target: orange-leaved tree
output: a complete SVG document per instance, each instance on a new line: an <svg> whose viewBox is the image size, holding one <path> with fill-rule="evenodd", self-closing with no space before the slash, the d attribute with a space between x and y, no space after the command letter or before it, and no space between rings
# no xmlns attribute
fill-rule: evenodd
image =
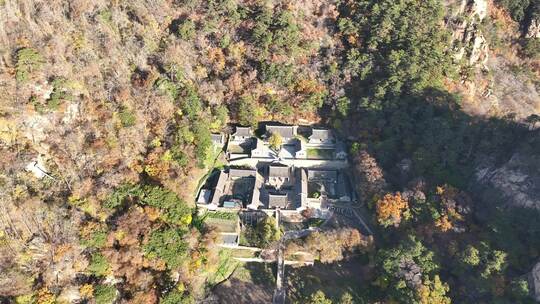
<svg viewBox="0 0 540 304"><path fill-rule="evenodd" d="M398 192L394 194L387 194L382 198L377 201L376 205L377 219L380 224L386 227L393 225L393 226L398 227L402 219L402 217L408 213L408 202L402 198L401 193Z"/></svg>

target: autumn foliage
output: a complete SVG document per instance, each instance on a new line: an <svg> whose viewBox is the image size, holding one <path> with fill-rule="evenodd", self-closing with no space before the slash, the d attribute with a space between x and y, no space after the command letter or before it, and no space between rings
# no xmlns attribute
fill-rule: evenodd
<svg viewBox="0 0 540 304"><path fill-rule="evenodd" d="M342 260L348 253L357 252L367 252L373 249L373 237L362 235L357 229L347 228L341 228L322 232L314 232L302 239L287 243L285 252L289 255L299 252L305 252L313 255L315 259L323 263L331 263Z"/></svg>
<svg viewBox="0 0 540 304"><path fill-rule="evenodd" d="M376 206L377 219L380 224L386 227L391 226L398 227L404 215L408 210L408 202L402 198L401 193L397 192L396 194L387 194L382 198L377 201Z"/></svg>

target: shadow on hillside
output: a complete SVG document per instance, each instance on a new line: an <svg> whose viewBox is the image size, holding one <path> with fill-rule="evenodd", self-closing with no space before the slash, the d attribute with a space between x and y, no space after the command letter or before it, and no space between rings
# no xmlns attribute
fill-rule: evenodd
<svg viewBox="0 0 540 304"><path fill-rule="evenodd" d="M523 201L524 195L537 204L540 200L540 129L533 130L540 122L519 122L511 115L501 118L488 118L471 116L461 110L459 97L441 90L431 89L419 95L401 97L382 102L378 108L359 110L340 121L342 134L352 143L359 143L361 148L367 148L385 171L385 177L397 190L401 190L414 178L423 177L431 187L444 184L450 184L466 191L474 198L474 220L481 229L475 236L491 242L494 246L507 252L510 266L507 271L514 275L524 275L540 257L540 206L526 208L517 201ZM498 174L498 178L507 186L504 191L493 184L491 179L503 165L505 170L515 172L519 178ZM409 160L412 165L408 171L397 165L404 160ZM486 169L488 173L480 183L477 178L480 169Z"/></svg>
<svg viewBox="0 0 540 304"><path fill-rule="evenodd" d="M480 166L499 166L505 163L517 152L538 156L540 149L540 130L531 131L528 124L517 122L511 114L503 118L484 118L471 116L461 110L459 96L438 89L431 89L420 95L407 96L384 101L380 103L380 107L371 109L364 108L353 113L340 121L342 134L351 141L365 144L378 161L386 170L390 179L400 176L396 171L396 164L404 159L411 159L413 164L410 176L423 176L433 183L449 183L464 189L468 187L475 174L475 169ZM539 175L540 163L530 163ZM399 180L389 180L399 186Z"/></svg>

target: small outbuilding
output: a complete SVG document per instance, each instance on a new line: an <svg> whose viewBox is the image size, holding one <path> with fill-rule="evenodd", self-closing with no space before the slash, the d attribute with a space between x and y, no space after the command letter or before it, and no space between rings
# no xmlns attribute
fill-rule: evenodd
<svg viewBox="0 0 540 304"><path fill-rule="evenodd" d="M238 142L242 142L246 140L251 138L253 135L250 127L245 127L237 126L235 131L236 132L232 134L231 139L233 141Z"/></svg>
<svg viewBox="0 0 540 304"><path fill-rule="evenodd" d="M323 129L312 129L312 134L309 138L309 143L312 144L333 144L335 143L335 139L333 134L331 130Z"/></svg>

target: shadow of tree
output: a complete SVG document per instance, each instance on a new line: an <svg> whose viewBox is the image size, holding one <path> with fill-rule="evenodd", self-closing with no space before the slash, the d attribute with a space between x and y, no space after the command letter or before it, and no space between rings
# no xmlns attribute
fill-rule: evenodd
<svg viewBox="0 0 540 304"><path fill-rule="evenodd" d="M240 271L241 272L245 271L245 273L236 273L226 282L218 286L214 291L219 299L220 303L226 304L233 303L244 303L265 304L271 302L275 284L275 264L257 263L245 263Z"/></svg>

